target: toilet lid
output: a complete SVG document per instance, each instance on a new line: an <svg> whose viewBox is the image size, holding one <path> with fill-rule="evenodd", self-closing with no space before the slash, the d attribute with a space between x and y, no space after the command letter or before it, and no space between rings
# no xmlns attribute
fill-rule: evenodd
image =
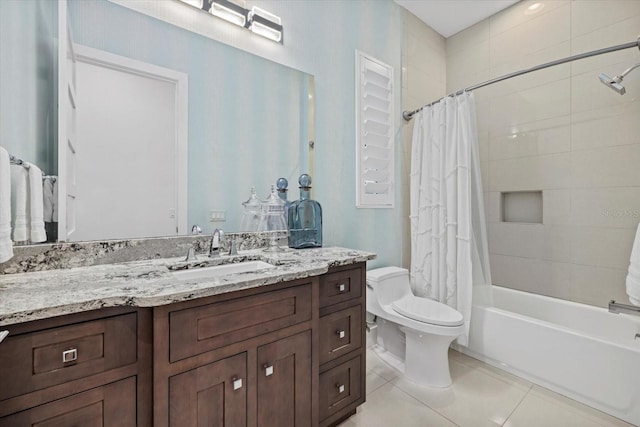
<svg viewBox="0 0 640 427"><path fill-rule="evenodd" d="M464 323L462 314L454 309L442 303L426 298L417 297L413 295L407 295L392 303L392 308L398 313L414 320L426 323L443 326L458 326Z"/></svg>

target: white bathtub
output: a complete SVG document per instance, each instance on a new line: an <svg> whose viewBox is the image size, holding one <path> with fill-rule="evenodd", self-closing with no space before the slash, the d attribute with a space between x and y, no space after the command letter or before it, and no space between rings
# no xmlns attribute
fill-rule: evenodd
<svg viewBox="0 0 640 427"><path fill-rule="evenodd" d="M469 347L456 347L464 353L636 425L640 425L640 338L634 336L640 332L640 317L610 313L605 309L527 293L499 287L493 287L493 307L474 306L472 312Z"/></svg>

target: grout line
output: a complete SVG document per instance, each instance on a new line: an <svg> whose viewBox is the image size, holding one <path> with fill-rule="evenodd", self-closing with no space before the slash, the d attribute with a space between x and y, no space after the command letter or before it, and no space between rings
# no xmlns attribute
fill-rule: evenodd
<svg viewBox="0 0 640 427"><path fill-rule="evenodd" d="M502 425L504 426L509 420L512 416L529 394L532 390L534 386L533 382L529 387L528 391L525 393L518 403L506 418L504 423Z"/></svg>
<svg viewBox="0 0 640 427"><path fill-rule="evenodd" d="M405 391L401 388L390 382L391 386L395 388L412 399L416 401L423 406L425 406L436 414L445 419L454 425L459 427L461 426L443 414L438 411L438 410L423 402L408 392Z"/></svg>

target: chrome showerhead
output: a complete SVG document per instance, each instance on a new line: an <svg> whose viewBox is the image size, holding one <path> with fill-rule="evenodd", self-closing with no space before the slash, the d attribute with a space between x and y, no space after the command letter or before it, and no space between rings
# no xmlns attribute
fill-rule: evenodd
<svg viewBox="0 0 640 427"><path fill-rule="evenodd" d="M599 80L606 85L621 95L624 95L626 91L625 87L622 84L624 77L632 71L640 67L640 62L630 67L624 71L619 75L612 78L602 72L599 76Z"/></svg>
<svg viewBox="0 0 640 427"><path fill-rule="evenodd" d="M617 92L618 94L623 95L626 93L626 89L622 84L622 76L617 76L613 79L607 75L602 72L599 76L599 80L604 84L611 88L613 90Z"/></svg>

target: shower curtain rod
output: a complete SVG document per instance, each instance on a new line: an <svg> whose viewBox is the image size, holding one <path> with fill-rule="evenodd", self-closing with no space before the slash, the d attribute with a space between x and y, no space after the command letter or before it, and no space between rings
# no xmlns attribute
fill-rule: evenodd
<svg viewBox="0 0 640 427"><path fill-rule="evenodd" d="M577 60L612 52L637 47L640 49L640 35L636 41L600 49L580 54L567 57L508 74L480 83L452 93L433 102L425 105L415 110L403 112L403 117L406 121L410 121L415 114L425 108L435 104L448 97L454 96L499 82L515 77L554 66Z"/></svg>

